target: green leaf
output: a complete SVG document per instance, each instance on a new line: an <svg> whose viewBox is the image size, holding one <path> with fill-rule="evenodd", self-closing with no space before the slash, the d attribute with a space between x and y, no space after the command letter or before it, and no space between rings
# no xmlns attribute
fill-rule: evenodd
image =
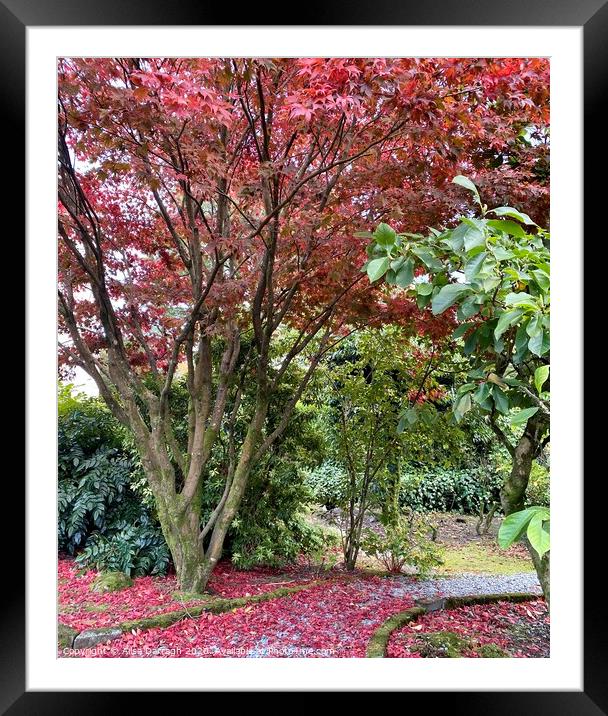
<svg viewBox="0 0 608 716"><path fill-rule="evenodd" d="M541 290L546 292L550 286L550 278L548 274L542 270L538 269L531 272L536 282L541 289Z"/></svg>
<svg viewBox="0 0 608 716"><path fill-rule="evenodd" d="M515 512L505 517L499 529L498 536L498 542L501 548L507 548L522 537L530 521L537 513L540 508L534 507L521 511Z"/></svg>
<svg viewBox="0 0 608 716"><path fill-rule="evenodd" d="M399 287L403 288L407 288L412 282L414 274L414 261L409 257L399 269L396 274L396 283Z"/></svg>
<svg viewBox="0 0 608 716"><path fill-rule="evenodd" d="M466 232L468 229L467 224L461 223L454 229L450 231L445 241L445 242L453 251L457 252L461 251L464 245L464 239Z"/></svg>
<svg viewBox="0 0 608 716"><path fill-rule="evenodd" d="M494 399L494 403L498 411L504 415L508 414L509 410L509 400L507 394L500 388L496 385L492 385L492 394Z"/></svg>
<svg viewBox="0 0 608 716"><path fill-rule="evenodd" d="M506 305L519 305L531 307L538 308L538 305L532 296L526 292L512 292L506 295L505 302Z"/></svg>
<svg viewBox="0 0 608 716"><path fill-rule="evenodd" d="M418 295L425 296L430 296L433 290L433 284L426 282L420 282L415 284L415 288Z"/></svg>
<svg viewBox="0 0 608 716"><path fill-rule="evenodd" d="M467 261L464 267L464 272L466 280L470 282L478 275L487 256L487 252L482 252Z"/></svg>
<svg viewBox="0 0 608 716"><path fill-rule="evenodd" d="M511 425L517 426L527 422L528 418L535 414L540 409L537 407L532 407L530 408L522 409L511 417L510 420Z"/></svg>
<svg viewBox="0 0 608 716"><path fill-rule="evenodd" d="M539 511L529 521L526 534L532 546L541 558L550 548L550 535L548 527L548 513L544 513Z"/></svg>
<svg viewBox="0 0 608 716"><path fill-rule="evenodd" d="M504 232L510 235L521 239L527 235L519 223L507 219L505 220L490 220L486 223L493 229Z"/></svg>
<svg viewBox="0 0 608 716"><path fill-rule="evenodd" d="M378 244L385 247L393 245L395 242L396 237L396 233L389 225L385 223L381 223L374 232L373 236Z"/></svg>
<svg viewBox="0 0 608 716"><path fill-rule="evenodd" d="M527 225L536 225L534 221L527 215L511 207L502 206L491 210L487 213L493 213L499 216L506 216L517 220Z"/></svg>
<svg viewBox="0 0 608 716"><path fill-rule="evenodd" d="M433 253L426 249L415 246L411 248L411 252L419 258L424 263L427 268L433 272L437 272L443 270L443 264L435 257Z"/></svg>
<svg viewBox="0 0 608 716"><path fill-rule="evenodd" d="M466 339L464 343L463 349L464 355L471 355L477 346L479 341L479 331L477 330L471 333Z"/></svg>
<svg viewBox="0 0 608 716"><path fill-rule="evenodd" d="M440 314L456 302L462 294L470 291L470 286L465 284L453 283L442 287L438 294L433 297L432 302L432 313L436 315Z"/></svg>
<svg viewBox="0 0 608 716"><path fill-rule="evenodd" d="M416 297L416 301L418 308L422 309L426 307L430 303L431 299L431 294L424 294L418 293Z"/></svg>
<svg viewBox="0 0 608 716"><path fill-rule="evenodd" d="M491 394L491 386L486 382L482 382L478 387L473 397L473 399L476 403L481 404L485 403Z"/></svg>
<svg viewBox="0 0 608 716"><path fill-rule="evenodd" d="M460 422L464 416L472 407L471 394L467 392L459 398L454 406L453 411L454 416L457 422Z"/></svg>
<svg viewBox="0 0 608 716"><path fill-rule="evenodd" d="M516 255L513 252L503 247L497 245L491 248L492 252L497 260L500 261L510 259Z"/></svg>
<svg viewBox="0 0 608 716"><path fill-rule="evenodd" d="M461 337L472 327L471 324L463 323L457 327L453 332L451 338L455 340Z"/></svg>
<svg viewBox="0 0 608 716"><path fill-rule="evenodd" d="M371 260L367 267L367 274L369 278L370 282L374 282L383 276L387 271L391 260L387 257Z"/></svg>
<svg viewBox="0 0 608 716"><path fill-rule="evenodd" d="M468 252L477 247L485 246L485 242L486 238L483 226L483 223L472 219L465 219L464 221L467 225L467 230L464 236L464 249Z"/></svg>
<svg viewBox="0 0 608 716"><path fill-rule="evenodd" d="M481 306L478 296L473 295L466 298L458 308L457 316L459 321L465 321L478 313Z"/></svg>
<svg viewBox="0 0 608 716"><path fill-rule="evenodd" d="M494 333L496 339L500 338L505 331L511 326L518 321L519 318L523 315L523 311L520 309L514 309L516 310L506 311L500 314Z"/></svg>
<svg viewBox="0 0 608 716"><path fill-rule="evenodd" d="M544 331L541 329L538 333L534 334L528 341L528 348L533 355L541 356L545 352L546 352L545 348Z"/></svg>
<svg viewBox="0 0 608 716"><path fill-rule="evenodd" d="M530 320L527 325L526 329L526 333L531 337L535 336L542 332L542 316L540 313L536 313Z"/></svg>
<svg viewBox="0 0 608 716"><path fill-rule="evenodd" d="M478 192L477 188L473 182L465 176L461 175L457 175L457 176L453 178L452 183L456 184L472 192L478 196Z"/></svg>
<svg viewBox="0 0 608 716"><path fill-rule="evenodd" d="M541 394L543 385L549 377L550 371L550 365L543 365L538 367L535 371L534 376L534 383L538 394Z"/></svg>
<svg viewBox="0 0 608 716"><path fill-rule="evenodd" d="M527 327L527 323L524 322L518 326L515 339L515 346L518 357L522 358L526 351L528 343Z"/></svg>

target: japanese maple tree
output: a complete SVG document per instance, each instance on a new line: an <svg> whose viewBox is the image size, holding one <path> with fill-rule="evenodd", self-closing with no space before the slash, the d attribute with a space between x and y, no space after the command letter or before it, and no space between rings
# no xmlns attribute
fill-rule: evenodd
<svg viewBox="0 0 608 716"><path fill-rule="evenodd" d="M475 169L477 182L496 203L521 205L542 223L547 211L548 62L541 59L158 59L66 58L59 60L58 143L60 361L65 371L78 364L91 376L114 415L133 433L182 590L202 592L221 553L226 531L238 511L252 467L277 441L324 354L359 323L394 321L412 324L429 334L443 335L449 320L423 318L413 302L404 296L385 297L360 274L366 240L355 234L377 221L418 228L454 217L468 201L448 183L454 174ZM229 457L224 493L206 523L201 525L201 495L211 455L220 444ZM282 420L270 426L266 418L287 370L294 362L302 367L300 384L280 409ZM183 373L189 394L187 439L178 437L171 402L172 386ZM234 427L245 385L256 393L245 439L238 440ZM295 336L279 361L271 360L271 346L287 325Z"/></svg>

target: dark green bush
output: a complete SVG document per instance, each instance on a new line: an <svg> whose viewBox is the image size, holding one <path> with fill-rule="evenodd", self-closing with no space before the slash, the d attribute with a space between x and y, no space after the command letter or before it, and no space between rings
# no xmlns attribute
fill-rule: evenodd
<svg viewBox="0 0 608 716"><path fill-rule="evenodd" d="M432 471L418 470L407 470L402 479L400 503L417 511L454 511L466 514L478 513L481 505L487 510L491 503L499 500L499 490L503 479L497 474L484 472L480 469L462 470L436 469Z"/></svg>
<svg viewBox="0 0 608 716"><path fill-rule="evenodd" d="M305 482L312 494L315 503L324 506L329 510L341 505L344 501L347 493L347 477L345 471L340 466L330 461L326 461L317 467L307 471L305 477Z"/></svg>
<svg viewBox="0 0 608 716"><path fill-rule="evenodd" d="M59 396L58 455L58 533L59 551L73 555L78 553L77 562L81 565L107 571L123 571L130 575L159 574L166 572L169 562L169 554L159 527L148 510L130 487L135 463L132 455L121 446L121 435L112 416L101 402L92 398L73 395L64 387Z"/></svg>

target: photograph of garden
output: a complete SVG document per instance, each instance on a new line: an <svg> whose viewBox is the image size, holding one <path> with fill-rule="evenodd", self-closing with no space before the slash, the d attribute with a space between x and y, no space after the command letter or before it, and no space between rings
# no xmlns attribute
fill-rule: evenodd
<svg viewBox="0 0 608 716"><path fill-rule="evenodd" d="M58 60L58 497L58 658L548 658L550 654L550 380L549 59L536 57L372 58L63 57Z"/></svg>

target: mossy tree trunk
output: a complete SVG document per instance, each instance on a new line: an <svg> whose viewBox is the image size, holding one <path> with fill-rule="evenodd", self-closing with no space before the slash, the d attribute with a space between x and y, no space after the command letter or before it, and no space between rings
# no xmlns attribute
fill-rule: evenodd
<svg viewBox="0 0 608 716"><path fill-rule="evenodd" d="M534 460L539 456L544 445L543 436L547 427L546 417L536 415L529 419L521 437L515 446L506 445L511 455L512 460L511 471L501 489L500 495L502 508L505 516L525 509L525 503L526 493ZM550 603L550 555L548 551L541 559L526 538L525 543L529 552L539 579L543 592L548 604Z"/></svg>

